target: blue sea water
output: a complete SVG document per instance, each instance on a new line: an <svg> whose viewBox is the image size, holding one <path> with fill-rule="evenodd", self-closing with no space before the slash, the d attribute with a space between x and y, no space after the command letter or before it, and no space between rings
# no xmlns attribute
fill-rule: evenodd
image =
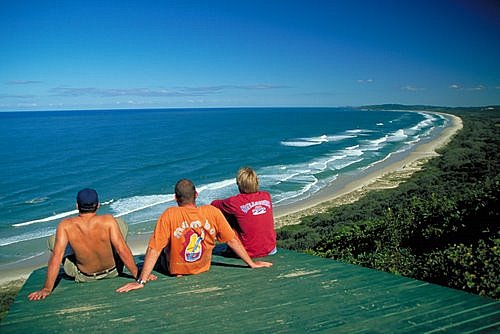
<svg viewBox="0 0 500 334"><path fill-rule="evenodd" d="M95 188L100 196L101 206L100 213L110 213L124 217L129 225L131 235L151 232L158 216L166 207L174 205L173 188L179 178L193 179L199 193L198 204L205 204L216 198L223 198L236 193L235 174L241 166L251 166L257 171L262 189L270 191L275 206L287 205L308 198L335 181L339 175L363 170L387 158L396 152L409 150L418 143L427 140L447 125L448 120L443 116L426 112L392 111L368 111L352 108L226 108L220 109L110 110L31 112L0 112L0 266L19 262L38 255L45 250L45 237L54 232L58 222L63 218L75 214L76 192L85 187Z"/></svg>

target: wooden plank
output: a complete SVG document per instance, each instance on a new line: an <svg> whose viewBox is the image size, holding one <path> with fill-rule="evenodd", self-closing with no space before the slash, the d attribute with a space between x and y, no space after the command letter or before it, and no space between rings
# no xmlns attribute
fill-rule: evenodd
<svg viewBox="0 0 500 334"><path fill-rule="evenodd" d="M500 302L459 291L339 262L280 249L278 255L267 258L274 263L273 268L250 270L239 260L214 256L211 271L203 274L178 278L160 275L159 281L149 283L144 289L124 294L114 293L115 289L130 280L124 277L92 283L78 284L68 280L62 280L49 298L38 302L29 302L26 297L28 293L37 289L43 284L46 268L34 271L25 284L0 327L2 333L18 333L83 332L100 331L132 333L159 331L180 333L197 331L227 333L301 333L305 332L368 333L451 332L498 331L500 327Z"/></svg>

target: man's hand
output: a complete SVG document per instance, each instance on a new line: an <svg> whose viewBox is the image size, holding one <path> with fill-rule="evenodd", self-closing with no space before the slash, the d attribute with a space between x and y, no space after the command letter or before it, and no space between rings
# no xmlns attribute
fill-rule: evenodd
<svg viewBox="0 0 500 334"><path fill-rule="evenodd" d="M44 299L51 294L51 291L49 289L43 288L42 289L31 293L28 297L31 301L35 300L39 300Z"/></svg>
<svg viewBox="0 0 500 334"><path fill-rule="evenodd" d="M128 292L133 290L137 290L143 288L144 286L144 284L140 284L137 282L133 282L126 284L114 291L121 293L124 292Z"/></svg>
<svg viewBox="0 0 500 334"><path fill-rule="evenodd" d="M253 269L258 268L272 267L272 263L263 261L254 261L254 265L250 267Z"/></svg>
<svg viewBox="0 0 500 334"><path fill-rule="evenodd" d="M253 269L258 268L271 267L273 263L262 261L253 261L248 254L246 250L239 239L235 236L234 238L228 241L227 244L245 263Z"/></svg>

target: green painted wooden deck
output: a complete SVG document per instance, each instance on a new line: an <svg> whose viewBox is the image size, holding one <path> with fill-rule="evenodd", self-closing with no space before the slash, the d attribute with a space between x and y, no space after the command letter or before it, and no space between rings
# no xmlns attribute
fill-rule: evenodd
<svg viewBox="0 0 500 334"><path fill-rule="evenodd" d="M144 289L120 295L113 291L131 279L122 277L91 283L78 284L62 279L51 296L43 301L29 302L26 296L43 285L46 267L34 271L23 287L0 326L0 333L50 333L54 332L167 333L293 333L316 332L341 333L496 333L500 332L500 302L444 287L339 262L280 249L278 254L267 258L275 264L272 268L250 270L241 260L214 256L210 272L178 278L160 275L158 281L149 283ZM136 257L139 263L143 257Z"/></svg>

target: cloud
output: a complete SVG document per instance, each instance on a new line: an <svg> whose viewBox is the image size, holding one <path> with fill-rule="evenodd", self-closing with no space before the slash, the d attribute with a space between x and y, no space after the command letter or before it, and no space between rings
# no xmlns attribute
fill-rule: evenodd
<svg viewBox="0 0 500 334"><path fill-rule="evenodd" d="M67 97L89 96L108 97L130 96L151 97L174 96L184 96L189 94L184 94L180 92L175 91L166 89L161 89L155 90L144 88L119 89L115 88L104 88L87 87L79 88L61 87L50 89L51 94L56 96Z"/></svg>
<svg viewBox="0 0 500 334"><path fill-rule="evenodd" d="M15 106L22 108L30 108L36 107L40 106L36 103L19 103Z"/></svg>
<svg viewBox="0 0 500 334"><path fill-rule="evenodd" d="M180 90L188 92L202 92L206 93L219 92L225 90L268 90L277 89L290 88L290 86L281 85L261 84L253 84L251 85L217 85L211 86L189 87L178 87Z"/></svg>
<svg viewBox="0 0 500 334"><path fill-rule="evenodd" d="M478 85L478 86L468 88L465 90L472 91L482 91L486 89L486 87L482 85Z"/></svg>
<svg viewBox="0 0 500 334"><path fill-rule="evenodd" d="M240 89L248 89L259 90L278 89L282 89L291 88L291 86L284 85L280 85L262 84L254 84L256 85L238 86Z"/></svg>
<svg viewBox="0 0 500 334"><path fill-rule="evenodd" d="M358 82L357 83L363 84L367 83L366 84L372 83L375 81L372 79L360 79L356 81Z"/></svg>
<svg viewBox="0 0 500 334"><path fill-rule="evenodd" d="M6 85L22 85L37 84L42 82L43 81L29 80L13 80L5 82Z"/></svg>
<svg viewBox="0 0 500 334"><path fill-rule="evenodd" d="M448 87L451 89L453 89L459 91L481 91L486 90L486 86L482 85L478 85L473 87L464 87L459 84L452 84Z"/></svg>
<svg viewBox="0 0 500 334"><path fill-rule="evenodd" d="M63 87L59 87L51 89L50 92L52 95L64 97L90 96L107 97L133 96L146 97L171 97L194 96L200 96L218 93L225 90L233 90L237 89L242 90L263 90L289 88L288 86L284 86L264 84L256 84L252 85L225 85L209 86L191 87L161 88L156 89L142 88L129 88L125 89L121 88L105 88L85 87L79 88Z"/></svg>
<svg viewBox="0 0 500 334"><path fill-rule="evenodd" d="M24 99L35 98L36 96L37 95L25 94L0 94L0 99L6 99L10 98L19 99Z"/></svg>
<svg viewBox="0 0 500 334"><path fill-rule="evenodd" d="M417 87L410 85L406 85L408 86L404 86L400 88L405 91L415 92L420 91L424 91L425 89L426 88Z"/></svg>
<svg viewBox="0 0 500 334"><path fill-rule="evenodd" d="M304 96L341 96L343 93L339 91L319 91L315 92L310 92L298 93L295 95Z"/></svg>

